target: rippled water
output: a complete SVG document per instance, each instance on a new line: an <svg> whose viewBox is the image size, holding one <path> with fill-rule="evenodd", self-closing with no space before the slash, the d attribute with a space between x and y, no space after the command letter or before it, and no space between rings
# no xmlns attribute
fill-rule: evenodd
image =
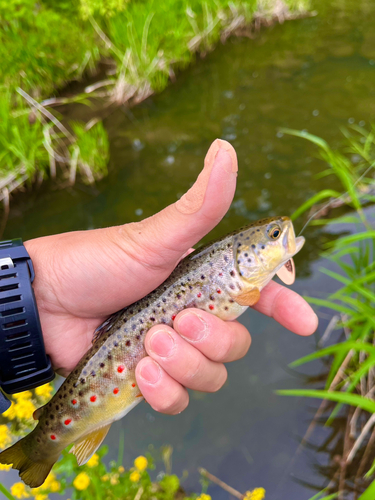
<svg viewBox="0 0 375 500"><path fill-rule="evenodd" d="M232 39L182 74L161 94L150 98L134 109L119 108L104 120L111 140L110 174L93 188L79 185L65 190L54 190L47 184L27 195L20 194L14 199L4 238L21 236L26 239L41 235L129 222L149 216L175 200L189 188L202 166L204 155L216 136L229 140L237 149L240 168L236 195L228 214L210 236L215 237L251 220L267 215L289 214L318 189L338 186L333 178L315 179L314 175L324 168L314 146L302 140L281 135L278 127L304 129L323 137L335 147L344 141L339 128L355 123L367 126L375 116L375 3L371 0L326 2L322 0L316 3L318 13L316 17L290 22L262 31L256 39ZM111 445L111 457L117 456L119 429L125 432L125 467L137 455L145 452L151 443L155 449L166 443L174 446L173 469L177 474L189 473L183 485L188 489L199 489L198 466L202 466L242 492L260 485L267 489L267 500L307 500L315 492L299 480L321 485L324 480L314 472L314 463L322 459L307 450L294 455L318 402L276 397L274 389L302 387L305 380L286 367L291 361L315 349L315 338L298 338L272 321L251 310L241 318L253 334L253 347L244 359L228 366L229 381L217 395L191 393L190 407L178 417L158 415L145 404L139 406L113 428L106 441ZM317 260L323 235L315 229L307 229L307 246L295 259L299 278L293 288L302 293L314 295L319 290L328 290L335 285L317 271L321 263ZM218 500L228 498L228 494L212 485L208 491ZM86 112L78 106L69 110L71 118ZM327 319L323 316L320 329L324 329Z"/></svg>

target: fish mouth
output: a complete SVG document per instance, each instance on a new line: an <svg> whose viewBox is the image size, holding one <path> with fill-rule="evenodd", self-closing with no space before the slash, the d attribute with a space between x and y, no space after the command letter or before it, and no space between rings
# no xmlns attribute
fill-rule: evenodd
<svg viewBox="0 0 375 500"><path fill-rule="evenodd" d="M305 242L305 238L302 236L295 237L294 229L291 223L286 226L285 232L283 236L283 242L282 242L287 254L291 257L300 251L303 246Z"/></svg>
<svg viewBox="0 0 375 500"><path fill-rule="evenodd" d="M296 247L295 254L299 252L303 246L305 242L305 238L303 236L299 236L295 239L295 243Z"/></svg>

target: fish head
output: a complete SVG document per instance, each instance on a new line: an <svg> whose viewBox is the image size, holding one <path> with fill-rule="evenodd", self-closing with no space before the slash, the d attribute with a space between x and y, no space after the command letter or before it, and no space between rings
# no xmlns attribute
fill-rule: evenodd
<svg viewBox="0 0 375 500"><path fill-rule="evenodd" d="M275 217L261 220L237 232L233 237L233 254L235 267L240 275L245 281L249 281L260 290L268 283L281 267L283 267L302 247L306 240L301 236L296 238L292 222L289 217L284 216L280 217Z"/></svg>

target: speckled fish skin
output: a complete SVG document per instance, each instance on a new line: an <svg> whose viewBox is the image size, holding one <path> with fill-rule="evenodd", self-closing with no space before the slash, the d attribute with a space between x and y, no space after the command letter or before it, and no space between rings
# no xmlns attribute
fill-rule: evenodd
<svg viewBox="0 0 375 500"><path fill-rule="evenodd" d="M192 307L201 309L226 320L234 320L259 298L259 291L271 280L274 275L302 246L305 240L301 237L295 238L293 226L288 217L275 217L257 221L195 251L182 260L167 280L145 297L111 316L96 330L92 346L47 405L37 411L38 425L26 438L16 443L29 462L43 465L37 474L35 465L25 465L25 459L17 461L14 454L5 455L12 447L0 454L0 463L13 463L13 467L19 469L21 478L28 484L34 487L41 484L64 448L73 442L79 442L93 432L101 428L104 436L97 440L96 447L100 444L112 422L121 418L143 399L135 379L135 366L145 356L144 339L148 330L154 325L163 323L172 327L175 316L183 309ZM95 445L89 449L82 449L76 454L79 463L85 463L95 451ZM277 227L281 231L277 238L271 237L277 233Z"/></svg>

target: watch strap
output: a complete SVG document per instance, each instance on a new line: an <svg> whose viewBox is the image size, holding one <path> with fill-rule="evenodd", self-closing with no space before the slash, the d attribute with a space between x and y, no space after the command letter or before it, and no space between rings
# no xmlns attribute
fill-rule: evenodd
<svg viewBox="0 0 375 500"><path fill-rule="evenodd" d="M34 292L31 284L35 276L32 262L21 239L0 242L0 384L5 393L12 394L36 387L52 380L54 376L50 360L45 351L41 327Z"/></svg>

